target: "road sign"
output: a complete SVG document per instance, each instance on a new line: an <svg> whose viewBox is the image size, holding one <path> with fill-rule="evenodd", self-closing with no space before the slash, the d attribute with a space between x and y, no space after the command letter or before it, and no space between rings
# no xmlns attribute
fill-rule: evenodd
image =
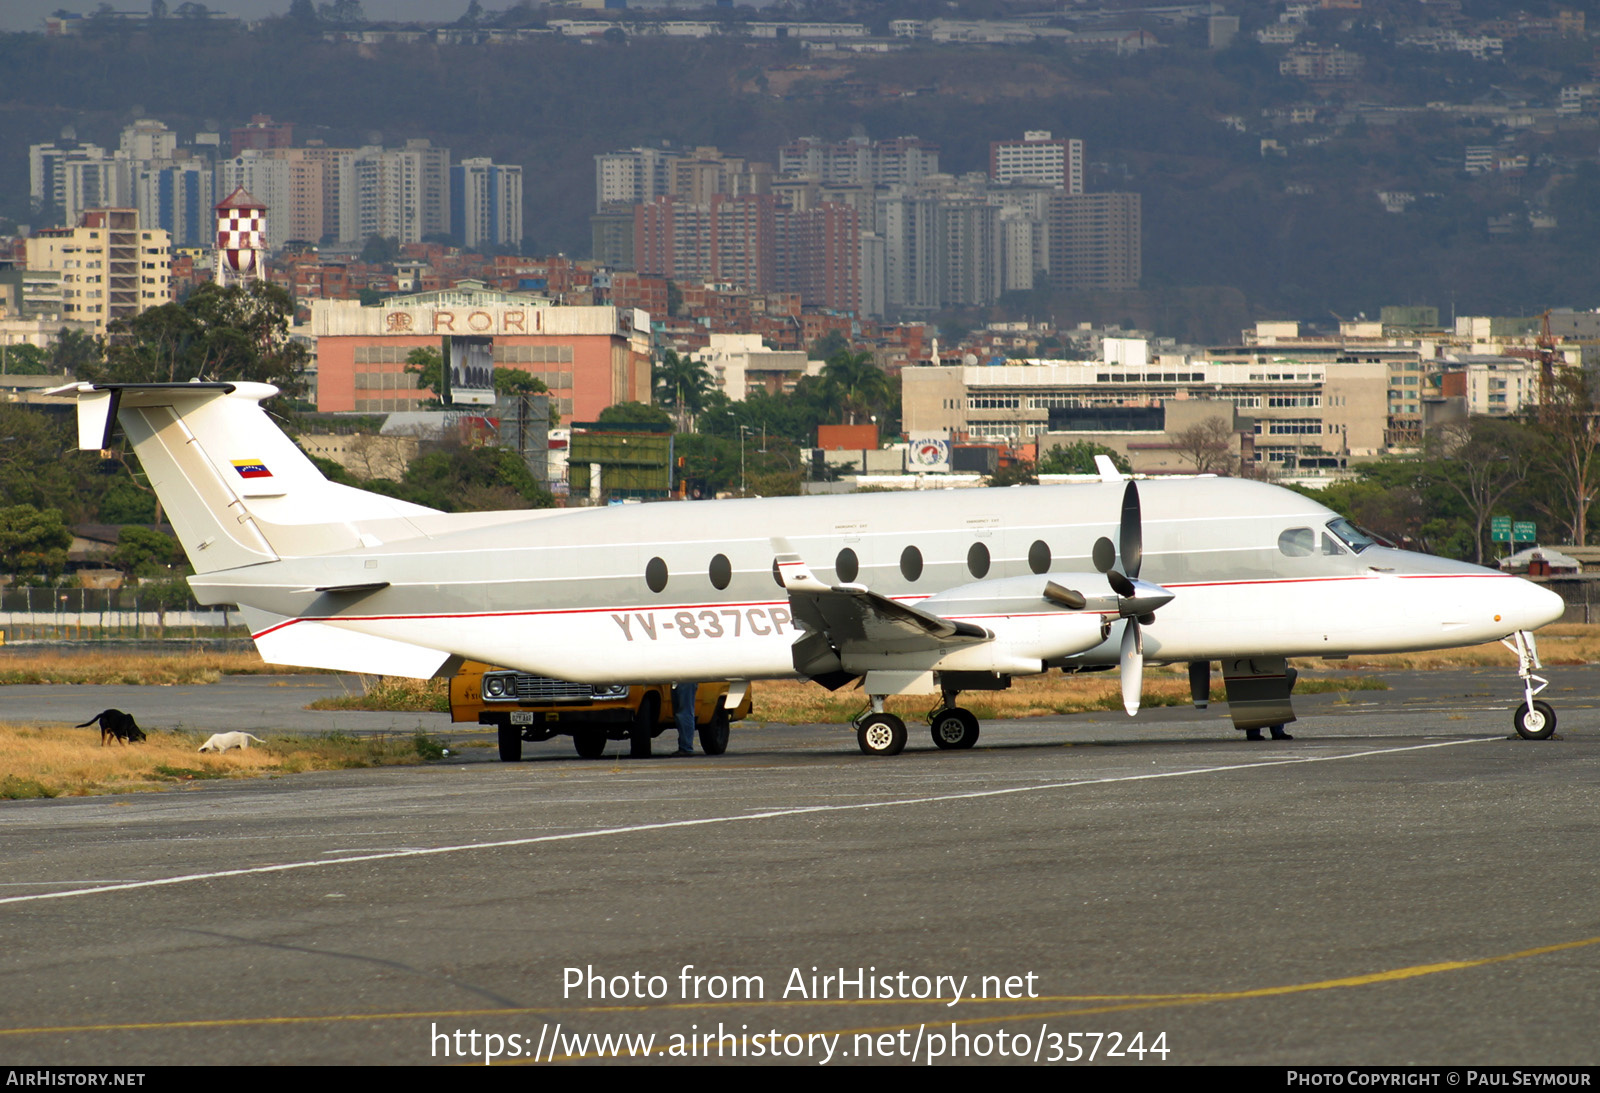
<svg viewBox="0 0 1600 1093"><path fill-rule="evenodd" d="M1513 534L1511 517L1505 516L1493 516L1491 520L1491 541L1500 541L1511 542Z"/></svg>
<svg viewBox="0 0 1600 1093"><path fill-rule="evenodd" d="M1534 522L1517 521L1513 526L1513 541L1519 543L1537 543L1536 525Z"/></svg>

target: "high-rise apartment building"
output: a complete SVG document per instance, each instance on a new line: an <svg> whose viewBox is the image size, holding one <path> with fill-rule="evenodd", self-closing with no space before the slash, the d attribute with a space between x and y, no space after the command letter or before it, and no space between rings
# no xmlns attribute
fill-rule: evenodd
<svg viewBox="0 0 1600 1093"><path fill-rule="evenodd" d="M230 156L236 156L247 150L266 150L292 147L293 122L274 122L269 115L254 115L246 126L238 127L231 130Z"/></svg>
<svg viewBox="0 0 1600 1093"><path fill-rule="evenodd" d="M596 155L596 212L604 212L646 203L671 192L670 165L680 154L672 150L640 147L624 151Z"/></svg>
<svg viewBox="0 0 1600 1093"><path fill-rule="evenodd" d="M86 211L78 228L43 229L26 241L28 269L61 272L63 318L92 323L96 334L104 334L112 321L130 317L170 301L170 240L165 230L142 228L136 208L99 208Z"/></svg>
<svg viewBox="0 0 1600 1093"><path fill-rule="evenodd" d="M404 148L388 150L372 145L341 156L338 176L340 210L338 236L340 242L360 242L375 235L409 243L420 242L425 235L448 234L450 227L448 149L434 147L425 139L409 140Z"/></svg>
<svg viewBox="0 0 1600 1093"><path fill-rule="evenodd" d="M64 214L70 202L75 205L77 214L91 205L102 205L99 195L102 190L115 186L113 158L100 146L79 142L69 137L59 141L32 145L29 152L30 194L33 209L36 214L52 208ZM76 179L69 181L69 166L87 163L90 168L87 174L80 168ZM66 222L76 223L76 215ZM83 203L91 195L93 200ZM108 172L113 172L108 182Z"/></svg>
<svg viewBox="0 0 1600 1093"><path fill-rule="evenodd" d="M1050 130L1026 131L1022 140L992 142L990 146L990 179L998 183L1031 182L1051 186L1071 194L1082 194L1084 190L1084 149L1082 140L1054 139Z"/></svg>
<svg viewBox="0 0 1600 1093"><path fill-rule="evenodd" d="M1141 275L1141 195L1134 193L1061 194L1052 196L1050 212L1050 270L1052 281L1057 288L1122 290L1138 288Z"/></svg>
<svg viewBox="0 0 1600 1093"><path fill-rule="evenodd" d="M122 130L118 152L121 157L131 161L172 159L175 155L177 147L177 135L158 119L140 118Z"/></svg>
<svg viewBox="0 0 1600 1093"><path fill-rule="evenodd" d="M824 183L867 183L873 185L911 185L939 171L937 145L908 136L884 141L872 141L864 137L852 137L840 142L826 142L817 137L802 137L779 150L779 173L784 176L813 178Z"/></svg>
<svg viewBox="0 0 1600 1093"><path fill-rule="evenodd" d="M522 240L522 166L495 165L489 158L470 158L462 161L451 168L451 219L456 239L468 249L516 245Z"/></svg>
<svg viewBox="0 0 1600 1093"><path fill-rule="evenodd" d="M141 224L166 230L174 247L209 246L211 230L210 214L214 196L214 173L208 161L199 158L181 159L168 158L155 160L138 160L129 164L132 205L138 210Z"/></svg>

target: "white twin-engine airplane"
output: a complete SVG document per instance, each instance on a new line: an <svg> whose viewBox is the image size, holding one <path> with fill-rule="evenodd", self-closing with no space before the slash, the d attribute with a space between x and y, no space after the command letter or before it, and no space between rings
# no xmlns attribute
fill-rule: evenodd
<svg viewBox="0 0 1600 1093"><path fill-rule="evenodd" d="M1254 739L1293 720L1291 658L1434 649L1500 640L1518 652L1524 697L1514 721L1523 737L1544 738L1555 730L1531 630L1561 616L1562 599L1537 585L1490 569L1376 545L1332 511L1281 487L1232 478L1126 481L1105 463L1099 484L449 514L330 482L257 405L277 392L263 383L182 384L75 384L81 448L105 449L119 420L195 567L189 582L200 602L238 604L266 662L425 678L453 674L465 658L566 680L611 683L729 680L731 707L755 678L807 677L833 689L861 678L871 708L855 724L862 751L891 756L906 745L906 724L882 708L887 695L937 694L931 736L941 749L973 746L979 721L956 703L961 691L1006 688L1014 676L1120 666L1125 708L1138 711L1144 662L1188 663L1194 703L1207 703L1211 660L1221 662L1233 724Z"/></svg>

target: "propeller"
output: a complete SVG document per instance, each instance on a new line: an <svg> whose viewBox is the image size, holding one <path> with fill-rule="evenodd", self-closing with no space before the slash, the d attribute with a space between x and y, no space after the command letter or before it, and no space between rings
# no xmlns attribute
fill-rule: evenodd
<svg viewBox="0 0 1600 1093"><path fill-rule="evenodd" d="M1171 593L1157 585L1137 580L1142 563L1142 518L1140 501L1136 483L1129 479L1123 495L1117 545L1105 536L1096 541L1092 550L1092 560L1119 598L1117 611L1126 621L1120 647L1121 685L1125 710L1131 717L1140 707L1144 661L1141 625L1153 621L1155 610L1173 598ZM1115 566L1120 558L1121 572Z"/></svg>

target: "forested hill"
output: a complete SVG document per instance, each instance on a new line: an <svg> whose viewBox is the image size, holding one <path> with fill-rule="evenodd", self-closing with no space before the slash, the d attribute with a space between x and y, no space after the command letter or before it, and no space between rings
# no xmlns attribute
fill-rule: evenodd
<svg viewBox="0 0 1600 1093"><path fill-rule="evenodd" d="M195 129L227 129L261 113L296 123L297 144L310 137L337 146L428 137L453 153L524 165L527 243L535 252L587 253L596 153L665 140L773 161L778 145L801 135L918 136L941 145L941 165L953 173L987 168L989 142L1038 128L1086 140L1090 190L1134 190L1143 194L1145 287L1228 289L1251 316L1327 318L1399 303L1434 304L1444 313L1527 313L1546 307L1600 305L1600 171L1593 119L1513 131L1469 112L1418 109L1377 118L1374 109L1519 97L1534 105L1553 101L1561 86L1587 79L1588 41L1531 47L1511 42L1502 61L1400 51L1375 29L1326 29L1325 38L1364 57L1360 79L1319 87L1278 75L1279 51L1250 41L1216 52L1205 50L1199 30L1163 32L1164 48L1129 57L1066 52L1054 45L1003 48L926 46L880 57L807 54L795 43L755 46L735 41L575 41L552 38L479 46L351 45L296 32L282 19L254 32L173 21L161 29L52 39L30 34L0 37L0 217L27 222L27 147L74 125L78 138L114 147L121 127L140 114L161 119L188 141ZM1483 144L1528 157L1526 171L1470 176L1463 170L1464 149ZM1316 121L1289 125L1267 112L1297 104L1314 108ZM1379 191L1413 194L1403 213L1386 212ZM1285 154L1262 154L1262 139L1277 140Z"/></svg>

